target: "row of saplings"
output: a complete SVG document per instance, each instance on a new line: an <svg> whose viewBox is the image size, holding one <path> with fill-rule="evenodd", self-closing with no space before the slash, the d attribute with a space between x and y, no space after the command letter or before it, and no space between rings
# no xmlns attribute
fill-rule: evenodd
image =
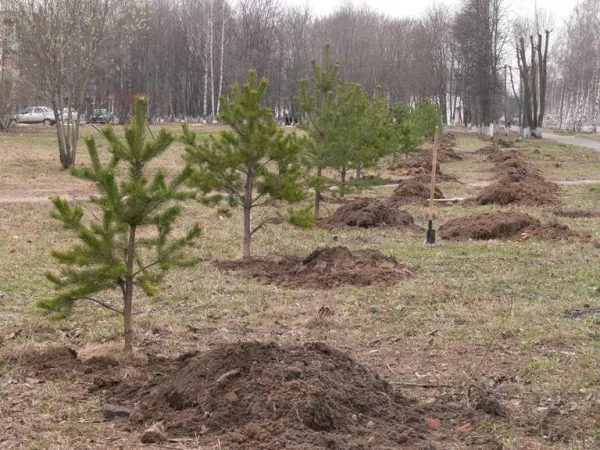
<svg viewBox="0 0 600 450"><path fill-rule="evenodd" d="M306 287L329 288L340 285L390 285L409 276L410 270L398 264L394 258L373 250L351 252L345 247L320 248L304 259L284 258L250 259L251 237L273 219L252 224L251 212L257 206L284 201L295 204L305 199L306 189L299 160L304 142L295 135L285 133L272 119L270 110L261 104L267 85L266 80L257 81L252 71L247 84L234 86L231 101L224 101L221 119L232 128L201 139L185 125L180 139L186 146L186 166L171 178L160 168L149 179L147 165L167 150L177 137L163 129L153 140L146 140L148 98L137 97L135 116L122 142L110 127L103 128L102 133L108 144L110 159L103 164L93 137L85 139L92 166L72 169L74 175L95 183L100 194L90 199L102 212L102 220L95 222L84 220L83 209L59 198L53 200L56 209L52 215L78 236L80 243L68 250L51 252L61 265L60 274L46 274L58 291L53 298L40 302L42 308L59 315L70 312L77 301L86 300L95 302L123 315L126 351L131 351L133 334L131 318L134 287L140 288L149 296L155 295L159 284L170 267L194 265L196 261L188 252L196 243L201 234L200 224L196 224L184 235L173 237L173 227L182 210L180 201L196 198L207 204L227 203L243 209L243 257L241 261L223 261L216 264L225 269L242 269L267 282L295 288ZM402 227L408 230L419 230L411 216L398 208L405 204L425 202L430 191L425 182L431 175L431 160L426 153L402 161L414 177L400 182L392 197L386 200L356 199L345 204L329 217L316 222L322 227ZM482 150L494 164L495 182L483 189L474 201L480 204L547 204L555 201L556 185L547 181L514 150L503 150L493 147ZM454 219L439 227L442 239L488 239L526 235L566 238L578 236L566 228L556 224L542 226L539 221L525 214L513 212L497 212ZM288 209L288 222L297 225L312 225L315 217L306 209ZM453 151L454 135L448 134L442 140L440 161L450 161L462 158ZM94 297L97 293L115 289L122 294L124 308L120 309ZM443 194L436 188L434 197L442 198ZM437 165L438 178L444 178Z"/></svg>
<svg viewBox="0 0 600 450"><path fill-rule="evenodd" d="M224 102L222 118L232 129L202 140L185 127L181 140L186 144L187 166L172 178L159 168L150 179L146 166L166 151L177 138L163 130L152 140L146 140L148 98L136 98L136 114L122 142L110 127L101 130L108 144L110 160L102 162L94 138L85 139L92 165L72 170L75 175L95 183L100 194L90 199L103 215L98 222L84 220L84 210L56 197L54 216L79 237L79 243L69 250L51 252L61 264L60 274L48 274L58 293L40 306L57 314L68 313L78 301L91 300L123 315L126 352L133 349L132 303L135 286L152 296L169 268L196 263L188 253L202 233L199 223L179 237L172 236L175 222L182 212L180 201L200 197L203 202L216 204L226 199L230 205L241 205L244 211L244 259L219 263L223 268L251 267L254 275L285 286L328 288L339 284L390 285L412 273L393 258L372 250L351 252L343 247L318 249L305 259L282 258L268 260L250 259L251 236L266 224L251 224L250 211L267 200L297 202L304 198L305 188L299 180L297 158L301 145L295 136L286 134L271 120L268 110L260 105L265 85L251 82L232 91L232 102ZM111 381L106 395L134 407L131 418L142 425L156 422L142 438L147 442L165 441L168 436L222 436L230 448L270 448L272 442L303 444L303 448L321 448L332 445L338 448L386 448L429 439L425 419L437 413L434 406L417 407L368 369L327 346L313 345L291 347L257 344L244 344L218 348L209 354L187 355L177 361L152 362L158 372L145 383ZM360 200L343 206L320 225L327 226L403 226L416 229L411 216L397 209L402 205L425 200L429 191L421 180L417 178L400 183L391 199L383 201ZM123 296L122 310L94 296L100 292L117 289ZM298 224L306 223L304 214L290 210L290 222ZM240 102L252 106L257 114L249 116L239 108ZM90 373L78 365L75 374ZM454 411L455 415L472 415L466 411Z"/></svg>

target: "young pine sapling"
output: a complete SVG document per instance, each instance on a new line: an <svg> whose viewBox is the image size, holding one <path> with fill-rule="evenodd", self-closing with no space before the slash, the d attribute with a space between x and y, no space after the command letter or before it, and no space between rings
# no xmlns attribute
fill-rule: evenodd
<svg viewBox="0 0 600 450"><path fill-rule="evenodd" d="M170 267L192 265L195 261L186 251L195 244L201 233L201 227L197 223L182 237L173 237L173 227L182 210L177 202L194 196L182 189L191 172L187 167L168 182L165 170L158 169L150 179L148 164L166 151L176 139L171 133L161 130L155 140L146 140L148 97L136 97L135 115L130 126L125 129L125 141L121 141L110 126L103 128L102 133L107 141L111 160L102 164L94 137L86 138L85 142L91 162L91 167L71 169L75 176L95 183L100 194L89 199L99 209L102 220L85 220L82 206L72 206L65 200L57 197L52 200L56 209L51 215L62 222L63 226L77 236L79 242L66 251L53 250L52 255L61 265L60 273L48 273L47 277L55 286L57 293L52 299L41 301L38 305L47 311L62 315L68 314L79 300L89 300L122 315L124 324L124 350L131 353L133 344L132 310L134 287L139 287L149 296L154 296L164 275ZM112 290L117 291L123 305L96 298L95 294Z"/></svg>
<svg viewBox="0 0 600 450"><path fill-rule="evenodd" d="M254 234L271 220L264 221L253 227L251 221L252 209L278 201L293 203L301 201L305 195L299 161L299 157L304 141L292 134L286 134L274 120L270 109L262 104L268 85L267 79L258 80L256 71L250 70L246 84L233 86L230 101L222 97L220 119L225 124L229 125L231 129L201 139L184 124L182 141L186 144L186 161L194 169L189 184L202 192L206 203L218 204L227 199L230 207L241 206L243 211L243 259L251 258L251 239ZM297 212L293 215L296 223L303 224Z"/></svg>

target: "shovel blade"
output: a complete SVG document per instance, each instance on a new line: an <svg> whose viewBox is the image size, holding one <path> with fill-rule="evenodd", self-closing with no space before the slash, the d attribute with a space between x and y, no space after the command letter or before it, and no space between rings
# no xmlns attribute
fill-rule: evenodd
<svg viewBox="0 0 600 450"><path fill-rule="evenodd" d="M431 245L435 244L436 234L435 228L434 228L432 223L430 221L426 234L426 243L430 245Z"/></svg>

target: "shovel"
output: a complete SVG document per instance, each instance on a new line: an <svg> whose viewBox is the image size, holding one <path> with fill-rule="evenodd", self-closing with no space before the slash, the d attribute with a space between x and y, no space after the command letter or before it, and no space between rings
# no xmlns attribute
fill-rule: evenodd
<svg viewBox="0 0 600 450"><path fill-rule="evenodd" d="M426 234L426 243L429 245L434 245L436 236L435 235L435 229L433 224L434 210L434 202L435 190L436 178L437 158L439 143L439 127L436 126L435 131L434 145L433 149L432 168L431 178L430 195L430 202L429 213L428 228Z"/></svg>

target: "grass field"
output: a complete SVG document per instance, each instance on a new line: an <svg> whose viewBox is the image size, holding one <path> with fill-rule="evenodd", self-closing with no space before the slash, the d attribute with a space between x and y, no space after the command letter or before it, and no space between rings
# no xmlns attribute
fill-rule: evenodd
<svg viewBox="0 0 600 450"><path fill-rule="evenodd" d="M600 308L600 268L597 245L590 242L521 241L443 242L427 248L423 233L401 233L391 229L350 230L296 229L284 223L256 235L253 252L257 255L280 254L303 256L320 246L340 244L355 249L374 247L415 269L414 277L390 288L342 287L325 292L316 290L287 290L218 271L210 262L215 259L241 256L241 216L238 210L231 218L220 218L215 209L189 203L180 224L183 230L198 219L204 223L204 234L197 252L202 261L196 268L171 271L160 295L151 301L140 295L134 300L135 343L144 351L174 356L191 349L209 349L217 343L256 340L289 343L319 340L350 353L411 396L426 402L449 398L466 403L469 384L484 384L508 410L508 416L479 423L507 449L600 449L600 316L574 320L571 312L578 308ZM52 294L43 274L54 267L49 250L67 246L71 238L51 217L48 196L60 194L82 202L94 189L60 169L51 128L36 129L0 136L0 411L0 448L56 449L79 448L147 448L123 424L102 421L102 399L89 393L81 383L32 376L18 362L26 355L54 346L68 346L81 351L111 352L121 341L121 323L113 313L82 302L70 318L52 323L36 309L35 302ZM539 140L518 145L550 181L598 180L589 184L560 185L562 208L600 211L600 153ZM483 155L464 152L465 160L442 165L443 171L457 176L462 183L441 183L445 196L471 197L481 189L477 183L491 179L490 166ZM552 207L504 207L523 211L547 222L556 220L599 241L598 218L578 219L555 218ZM437 206L436 225L460 215L501 209L490 206L451 204ZM475 137L459 135L456 149L472 151L487 145ZM175 146L158 164L173 169L181 165L181 146ZM427 207L419 205L406 208L420 226L426 225ZM176 442L157 448L221 448L217 441L210 447L200 447L192 442ZM387 198L394 187L373 187L363 195ZM316 321L316 312L324 305L336 312L329 321ZM89 159L81 147L77 163L86 165ZM470 446L449 442L447 448L466 449ZM334 205L328 204L323 214L333 212Z"/></svg>

